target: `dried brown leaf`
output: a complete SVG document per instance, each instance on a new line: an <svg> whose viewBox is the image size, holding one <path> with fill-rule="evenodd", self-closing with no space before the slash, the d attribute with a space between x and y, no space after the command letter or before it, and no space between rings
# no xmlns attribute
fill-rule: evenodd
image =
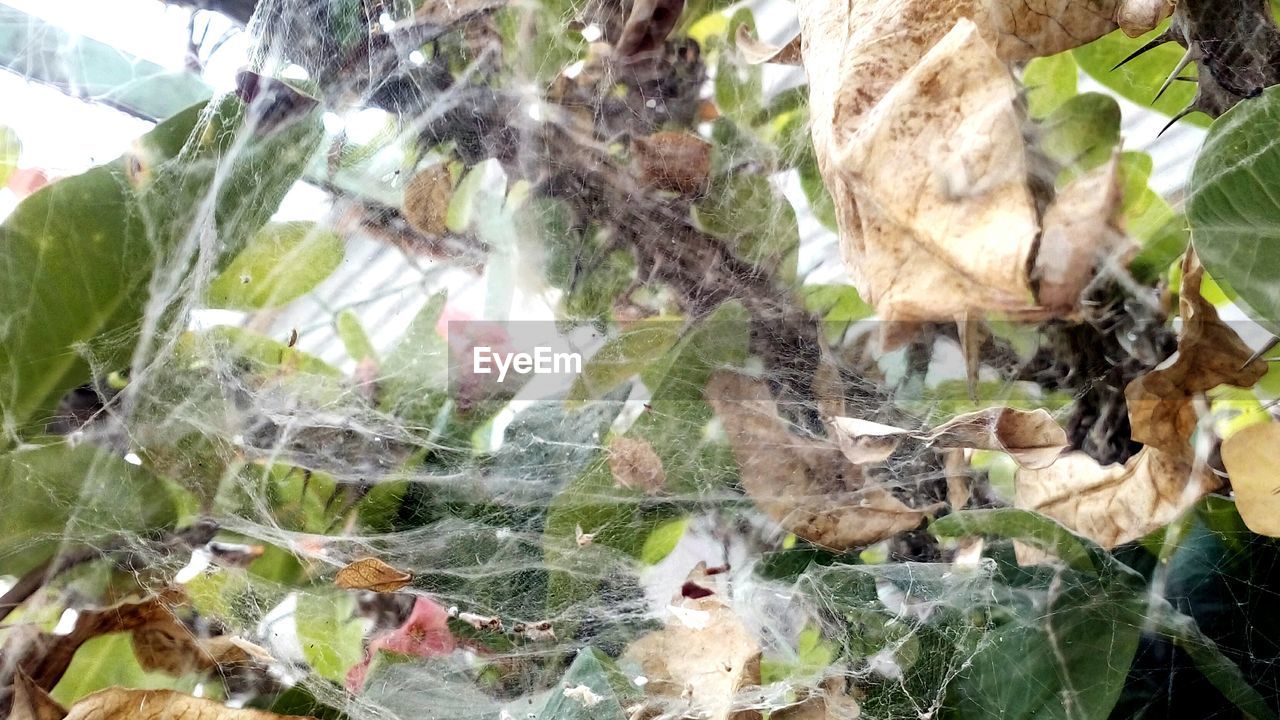
<svg viewBox="0 0 1280 720"><path fill-rule="evenodd" d="M1204 268L1190 249L1184 261L1179 313L1183 322L1176 355L1162 366L1131 382L1125 392L1134 440L1169 453L1186 453L1198 419L1192 398L1222 384L1251 387L1267 373L1267 363L1261 359L1251 359L1253 352L1229 326L1221 321L1215 308L1202 297L1200 290Z"/></svg>
<svg viewBox="0 0 1280 720"><path fill-rule="evenodd" d="M652 53L660 49L667 37L674 28L684 8L685 0L635 0L616 46L617 55L624 58L631 56Z"/></svg>
<svg viewBox="0 0 1280 720"><path fill-rule="evenodd" d="M801 37L798 35L783 46L773 46L758 39L752 35L749 28L746 24L741 24L736 31L736 45L748 63L753 64L773 63L793 65L802 65Z"/></svg>
<svg viewBox="0 0 1280 720"><path fill-rule="evenodd" d="M667 480L661 458L648 442L636 438L618 437L611 441L608 450L608 462L616 484L622 487L643 492L651 496L659 494L665 489Z"/></svg>
<svg viewBox="0 0 1280 720"><path fill-rule="evenodd" d="M66 714L66 710L49 696L47 692L19 670L14 679L12 706L8 720L62 720Z"/></svg>
<svg viewBox="0 0 1280 720"><path fill-rule="evenodd" d="M299 716L285 716L259 710L231 708L209 699L197 698L169 690L145 690L114 687L88 695L70 708L64 720L277 720L281 718Z"/></svg>
<svg viewBox="0 0 1280 720"><path fill-rule="evenodd" d="M418 231L429 236L440 236L447 232L446 220L449 206L454 190L450 173L442 164L422 170L413 176L405 186L403 196L402 209L405 220Z"/></svg>
<svg viewBox="0 0 1280 720"><path fill-rule="evenodd" d="M861 468L847 459L835 442L793 435L778 413L777 405L763 382L740 374L724 372L714 375L706 388L706 395L724 427L739 467L743 488L769 517L791 532L815 544L839 550L872 544L895 534L918 527L940 504L917 509L907 505L882 486L867 486Z"/></svg>
<svg viewBox="0 0 1280 720"><path fill-rule="evenodd" d="M1146 447L1125 464L1103 466L1083 452L1063 454L1052 466L1040 470L1021 469L1016 476L1015 506L1034 510L1057 520L1069 528L1108 549L1138 539L1175 520L1207 493L1219 488L1222 482L1210 471L1189 458Z"/></svg>
<svg viewBox="0 0 1280 720"><path fill-rule="evenodd" d="M694 715L715 720L758 720L760 714L754 710L735 710L735 696L742 688L759 684L761 651L757 640L730 608L714 596L686 600L672 606L672 615L666 627L638 638L624 652L623 659L636 662L649 682L645 685L646 694L664 696L689 707Z"/></svg>
<svg viewBox="0 0 1280 720"><path fill-rule="evenodd" d="M644 137L635 138L632 142L632 153L638 168L640 177L643 182L654 187L687 195L697 195L706 189L711 173L711 145L697 136L685 132L663 131Z"/></svg>
<svg viewBox="0 0 1280 720"><path fill-rule="evenodd" d="M836 205L842 251L854 284L885 321L940 320L996 311L1042 316L1075 301L1070 292L1051 296L1051 309L1038 305L1029 275L1043 219L1062 227L1062 218L1043 218L1030 192L1026 150L1009 63L1060 52L1093 40L1124 23L1128 31L1151 26L1166 12L1149 0L809 0L797 4L803 39L803 59L809 75L812 138L821 173ZM1101 236L1079 239L1085 247L1106 245ZM1069 197L1059 216L1084 202ZM1089 259L1093 251L1075 253Z"/></svg>
<svg viewBox="0 0 1280 720"><path fill-rule="evenodd" d="M1127 260L1124 256L1133 246L1119 228L1122 197L1118 151L1108 163L1076 179L1061 192L1047 210L1042 220L1043 226L1032 279L1038 301L1043 307L1060 314L1065 314L1077 306L1082 292L1094 278L1099 267L1113 257L1115 266L1122 266Z"/></svg>
<svg viewBox="0 0 1280 720"><path fill-rule="evenodd" d="M406 571L400 570L376 558L366 557L355 561L340 569L335 577L335 584L342 589L364 590L376 592L395 592L408 585L412 579L412 575Z"/></svg>
<svg viewBox="0 0 1280 720"><path fill-rule="evenodd" d="M858 465L886 460L903 438L914 438L940 449L979 449L996 450L1008 453L1021 467L1040 468L1051 465L1069 444L1066 433L1046 410L1027 411L1011 408L990 408L960 415L930 431L913 432L887 425L846 417L830 419L830 423L841 449L849 460Z"/></svg>
<svg viewBox="0 0 1280 720"><path fill-rule="evenodd" d="M1272 537L1280 537L1280 423L1269 422L1244 428L1224 440L1221 447L1221 456L1232 486L1238 511L1245 524L1255 533Z"/></svg>

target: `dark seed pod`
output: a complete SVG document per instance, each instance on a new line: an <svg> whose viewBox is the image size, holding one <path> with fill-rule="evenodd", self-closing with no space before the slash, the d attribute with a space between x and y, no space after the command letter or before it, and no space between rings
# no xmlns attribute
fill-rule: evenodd
<svg viewBox="0 0 1280 720"><path fill-rule="evenodd" d="M696 195L704 190L709 179L711 166L711 146L702 139L688 133L667 131L632 140L632 151L641 178L645 183L661 189L688 195Z"/></svg>

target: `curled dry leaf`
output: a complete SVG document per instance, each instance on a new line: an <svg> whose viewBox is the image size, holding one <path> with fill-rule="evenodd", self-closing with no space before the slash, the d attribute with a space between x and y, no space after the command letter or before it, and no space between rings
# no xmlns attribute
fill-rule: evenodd
<svg viewBox="0 0 1280 720"><path fill-rule="evenodd" d="M738 463L743 487L767 515L791 532L815 544L839 550L871 544L918 526L942 505L911 508L882 486L868 486L860 467L848 460L834 442L791 434L764 382L740 374L724 372L714 375L706 388L706 395L724 427Z"/></svg>
<svg viewBox="0 0 1280 720"><path fill-rule="evenodd" d="M1205 494L1218 488L1222 483L1213 473L1190 459L1147 447L1124 464L1103 466L1083 452L1067 453L1046 469L1020 470L1016 477L1015 503L1017 507L1034 510L1055 519L1107 549L1138 539L1175 520Z"/></svg>
<svg viewBox="0 0 1280 720"><path fill-rule="evenodd" d="M666 474L661 459L651 445L646 441L634 438L618 437L611 442L608 448L608 462L616 484L627 489L636 490L652 496L660 493L666 488Z"/></svg>
<svg viewBox="0 0 1280 720"><path fill-rule="evenodd" d="M638 663L641 673L650 681L645 685L646 697L654 699L661 698L689 709L693 716L719 720L758 720L760 714L753 710L735 710L735 696L742 688L759 684L761 651L757 640L730 608L713 596L694 599L686 599L671 607L672 615L666 627L638 638L624 651L621 661Z"/></svg>
<svg viewBox="0 0 1280 720"><path fill-rule="evenodd" d="M62 720L66 714L66 710L50 697L48 693L23 673L19 671L14 679L12 707L9 716L9 720Z"/></svg>
<svg viewBox="0 0 1280 720"><path fill-rule="evenodd" d="M797 65L802 64L801 37L798 35L783 46L773 46L759 40L752 35L748 26L744 24L739 26L736 32L736 46L742 53L747 62L753 64L772 63Z"/></svg>
<svg viewBox="0 0 1280 720"><path fill-rule="evenodd" d="M1044 219L1030 190L1026 146L1015 102L1018 92L1008 64L1073 48L1114 30L1122 17L1130 30L1155 20L1151 0L854 0L812 0L797 4L803 39L803 61L808 70L812 137L821 173L837 208L842 251L854 284L885 320L936 320L989 311L1047 314L1034 297L1030 273ZM1101 236L1074 238L1085 247L1104 247L1111 236L1106 223L1091 225Z"/></svg>
<svg viewBox="0 0 1280 720"><path fill-rule="evenodd" d="M240 666L271 662L272 658L266 650L247 641L229 636L217 636L209 638L199 638L170 615L166 619L132 630L132 643L135 656L142 669L178 676L193 672L206 672L221 667Z"/></svg>
<svg viewBox="0 0 1280 720"><path fill-rule="evenodd" d="M286 716L259 710L231 708L212 700L194 697L169 690L144 690L115 687L100 691L87 696L73 705L66 715L65 720L278 720L282 718L300 716Z"/></svg>
<svg viewBox="0 0 1280 720"><path fill-rule="evenodd" d="M861 717L860 707L856 700L848 694L847 680L840 676L833 676L825 679L821 684L820 690L798 704L774 711L770 716L770 720L856 720Z"/></svg>
<svg viewBox="0 0 1280 720"><path fill-rule="evenodd" d="M1016 506L1045 513L1107 548L1139 538L1176 519L1204 495L1221 487L1221 479L1195 458L1190 442L1198 421L1193 398L1223 383L1250 387L1266 373L1266 362L1250 360L1251 352L1230 327L1221 322L1215 310L1199 293L1204 270L1191 250L1185 259L1181 303L1183 325L1175 358L1129 384L1125 392L1133 438L1147 446L1124 465L1102 466L1083 453L1072 453L1059 459L1053 466L1039 470L1021 470L1016 477Z"/></svg>
<svg viewBox="0 0 1280 720"><path fill-rule="evenodd" d="M1039 468L1051 465L1069 444L1066 433L1046 410L1027 411L1011 408L991 408L960 415L930 431L914 432L895 427L848 417L831 418L829 422L842 451L852 463L863 464L883 461L895 450L899 442L908 437L932 444L935 448L952 449L963 448L997 450L1008 453L1022 467Z"/></svg>
<svg viewBox="0 0 1280 720"><path fill-rule="evenodd" d="M639 170L639 176L643 182L657 188L687 195L697 195L706 189L711 173L711 145L697 136L685 132L663 131L644 137L637 137L632 142L632 153Z"/></svg>
<svg viewBox="0 0 1280 720"><path fill-rule="evenodd" d="M1201 294L1203 268L1194 252L1189 250L1183 265L1180 312L1183 323L1176 355L1160 367L1131 382L1125 392L1134 440L1170 453L1184 453L1198 421L1192 398L1223 384L1250 388L1268 372L1265 360L1253 357L1253 352L1230 327L1221 321L1216 310Z"/></svg>
<svg viewBox="0 0 1280 720"><path fill-rule="evenodd" d="M1084 289L1093 281L1098 269L1110 260L1117 266L1125 265L1134 246L1127 242L1119 224L1122 207L1119 156L1117 151L1109 162L1079 178L1063 189L1041 219L1043 226L1031 281L1040 305L1059 314L1068 313L1074 308Z"/></svg>
<svg viewBox="0 0 1280 720"><path fill-rule="evenodd" d="M1244 428L1224 440L1221 447L1221 456L1232 486L1239 514L1248 528L1257 534L1280 538L1280 423L1269 422Z"/></svg>
<svg viewBox="0 0 1280 720"><path fill-rule="evenodd" d="M355 561L342 568L335 577L335 583L339 588L380 592L395 592L408 585L412 579L412 575L406 571L400 570L376 558L366 557Z"/></svg>

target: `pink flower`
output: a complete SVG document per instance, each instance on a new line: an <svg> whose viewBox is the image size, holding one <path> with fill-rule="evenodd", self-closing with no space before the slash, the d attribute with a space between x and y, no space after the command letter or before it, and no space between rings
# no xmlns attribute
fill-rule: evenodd
<svg viewBox="0 0 1280 720"><path fill-rule="evenodd" d="M349 670L346 680L347 689L357 693L363 688L368 670L378 651L385 650L396 653L420 657L431 657L449 655L458 645L448 627L448 611L435 602L425 597L418 597L408 618L400 627L374 639L369 643L363 660Z"/></svg>

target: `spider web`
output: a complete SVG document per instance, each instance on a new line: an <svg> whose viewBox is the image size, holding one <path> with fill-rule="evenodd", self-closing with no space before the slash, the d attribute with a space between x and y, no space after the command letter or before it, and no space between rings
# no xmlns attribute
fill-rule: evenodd
<svg viewBox="0 0 1280 720"><path fill-rule="evenodd" d="M821 227L823 192L814 190L802 109L777 111L795 77L766 75L740 61L729 22L689 26L629 63L613 63L596 42L620 42L628 17L616 3L357 3L263 0L247 25L253 48L236 94L213 99L167 160L130 166L149 188L134 210L152 264L139 319L73 348L95 379L36 422L74 452L82 482L60 482L39 449L23 449L10 464L59 525L4 528L13 584L51 553L59 572L6 622L55 626L106 600L182 585L191 603L183 622L194 637L238 636L263 647L272 659L247 670L142 679L243 704L361 718L611 717L701 717L690 693L663 693L629 649L642 636L691 622L684 608L707 593L726 605L761 651L757 679L734 688L729 718L838 718L1234 716L1183 648L1199 635L1174 630L1179 611L1195 618L1274 707L1280 687L1273 622L1275 547L1244 531L1233 511L1211 498L1187 521L1187 541L1170 565L1136 543L1094 568L1018 565L1009 539L979 543L913 530L834 550L787 533L793 517L764 510L772 500L800 508L857 506L849 487L762 498L744 475L758 454L788 458L798 445L843 463L822 422L831 413L928 429L973 406L1048 406L1064 421L1085 405L1105 419L1118 392L1105 372L1047 389L1022 375L1053 373L1054 329L1013 328L969 395L962 338L954 327L926 326L919 339L891 353L876 348L885 330L849 288L817 282L833 275L834 235ZM290 187L288 147L309 147L297 175L328 198L309 214L303 244L336 232L346 242L344 261L297 299L227 317L207 300L226 277L228 248L242 248ZM917 509L946 501L955 475L938 449L908 441L859 481ZM548 345L615 360L549 380L505 386L468 364L479 347ZM642 139L672 127L713 142L702 201L678 192L688 155L644 180ZM767 387L775 426L744 448L732 418L760 412L755 396L707 398L708 382L728 371ZM336 588L335 573L371 556L413 576L394 594ZM1009 465L989 452L964 471L976 508L1007 504ZM703 116L710 101L736 119L772 112L769 129L734 137L739 126ZM1128 457L1127 421L1088 450L1116 461ZM85 691L92 670L77 658L64 676L61 697ZM417 178L448 177L444 196L411 197ZM1125 321L1153 334L1164 322L1143 307ZM1170 352L1166 343L1140 362L1126 353L1127 373L1149 368ZM285 271L303 275L316 256L284 256ZM763 3L754 19L764 35L778 14ZM837 369L826 394L813 389L822 367ZM1119 353L1115 334L1097 333L1100 348ZM713 646L703 651L709 674L723 661ZM617 666L591 670L588 649Z"/></svg>

